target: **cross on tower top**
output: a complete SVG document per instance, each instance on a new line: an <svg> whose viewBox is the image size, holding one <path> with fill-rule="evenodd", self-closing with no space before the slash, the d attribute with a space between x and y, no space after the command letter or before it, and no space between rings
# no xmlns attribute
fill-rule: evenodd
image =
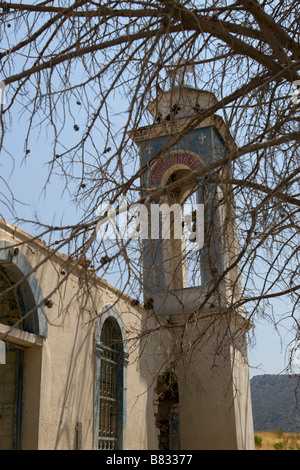
<svg viewBox="0 0 300 470"><path fill-rule="evenodd" d="M169 68L166 72L170 79L171 83L172 86L176 85L180 86L184 86L185 76L187 74L192 74L194 71L194 64L192 63L187 64L185 60L179 59L175 65Z"/></svg>

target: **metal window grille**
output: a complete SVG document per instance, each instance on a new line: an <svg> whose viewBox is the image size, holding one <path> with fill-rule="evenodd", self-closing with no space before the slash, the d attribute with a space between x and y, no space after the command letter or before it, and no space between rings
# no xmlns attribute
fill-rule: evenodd
<svg viewBox="0 0 300 470"><path fill-rule="evenodd" d="M18 299L13 289L7 292L4 292L13 285L11 283L4 275L0 274L0 294L2 294L0 297L0 323L4 324L8 326L12 326L20 320L22 316L20 307L18 301ZM22 324L18 323L18 327L20 328Z"/></svg>
<svg viewBox="0 0 300 470"><path fill-rule="evenodd" d="M101 335L101 344L102 348L100 372L99 409L99 422L98 445L98 449L105 450L112 450L117 449L118 443L118 426L120 402L118 378L120 367L120 338L116 327L113 321L107 319L104 324Z"/></svg>

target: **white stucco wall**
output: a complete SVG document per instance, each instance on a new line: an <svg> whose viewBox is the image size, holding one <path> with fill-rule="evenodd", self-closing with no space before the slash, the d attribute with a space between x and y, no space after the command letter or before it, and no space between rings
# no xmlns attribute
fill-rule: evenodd
<svg viewBox="0 0 300 470"><path fill-rule="evenodd" d="M38 345L25 341L25 333L21 342L25 347L25 365L23 423L23 449L76 449L76 427L78 422L82 424L82 448L92 450L94 437L94 379L95 361L94 338L96 322L102 310L107 304L114 305L119 311L127 332L128 338L137 336L146 325L155 331L155 322L149 313L140 306L134 308L130 303L131 298L124 296L120 299L120 293L106 282L94 277L92 273L82 269L77 269L62 286L51 295L52 307L45 309L48 325L48 336L40 339ZM153 389L158 362L165 357L163 348L167 347L168 339L163 339L159 330L136 347L136 341L128 341L129 360L127 370L127 402L126 449L156 449L157 441L154 419ZM62 278L61 267L66 261L66 256L55 255L37 270L36 275L44 296L48 296L55 288ZM47 253L47 247L39 241L26 246L20 246L20 250L29 259L32 266L36 266ZM0 231L0 239L15 243L26 240L27 236L24 232L7 227ZM5 340L15 341L11 333ZM87 282L86 275L93 276Z"/></svg>

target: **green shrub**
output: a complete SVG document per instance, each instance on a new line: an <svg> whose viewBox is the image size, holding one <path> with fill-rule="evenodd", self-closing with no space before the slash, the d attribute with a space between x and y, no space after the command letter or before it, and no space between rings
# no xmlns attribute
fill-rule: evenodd
<svg viewBox="0 0 300 470"><path fill-rule="evenodd" d="M254 435L255 445L257 447L261 447L262 445L262 437L258 436L259 435Z"/></svg>
<svg viewBox="0 0 300 470"><path fill-rule="evenodd" d="M282 442L276 442L278 443L274 443L273 446L275 450L282 450L284 447L284 443Z"/></svg>

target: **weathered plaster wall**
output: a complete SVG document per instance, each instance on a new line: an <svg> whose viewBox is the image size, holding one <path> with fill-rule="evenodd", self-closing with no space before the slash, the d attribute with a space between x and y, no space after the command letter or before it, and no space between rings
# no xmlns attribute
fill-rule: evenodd
<svg viewBox="0 0 300 470"><path fill-rule="evenodd" d="M186 339L180 340L175 334L175 340L185 353L176 364L176 370L179 386L179 406L182 449L223 450L246 450L253 449L254 441L249 382L249 376L245 353L241 346L245 347L244 338L245 330L239 329L232 325L230 319L223 317L220 311L206 311L191 323L186 332ZM176 317L173 321L179 321Z"/></svg>
<svg viewBox="0 0 300 470"><path fill-rule="evenodd" d="M165 350L169 341L164 339L164 333L156 332L154 319L140 306L133 307L127 297L119 300L120 294L105 282L98 279L90 279L88 292L86 279L87 271L79 269L55 292L51 296L52 307L45 309L48 329L47 336L40 339L39 346L23 341L26 348L25 360L23 440L23 449L75 449L77 440L76 431L77 422L82 423L82 448L93 449L94 419L94 374L95 364L94 335L97 318L106 305L118 302L115 306L122 314L122 320L125 325L128 338L134 338L146 327L150 327L154 332L151 337L145 336L142 342L137 344L134 340L128 342L129 360L127 371L127 410L126 443L128 449L156 448L157 444L152 391L155 381L155 372L159 367L159 362L165 358ZM50 259L37 270L36 275L44 297L48 297L62 277L61 269L66 257L58 255ZM20 251L29 259L32 266L36 266L46 254L46 247L41 243L32 243L27 246L20 246ZM18 230L1 229L0 238L15 243L26 240L26 234Z"/></svg>

